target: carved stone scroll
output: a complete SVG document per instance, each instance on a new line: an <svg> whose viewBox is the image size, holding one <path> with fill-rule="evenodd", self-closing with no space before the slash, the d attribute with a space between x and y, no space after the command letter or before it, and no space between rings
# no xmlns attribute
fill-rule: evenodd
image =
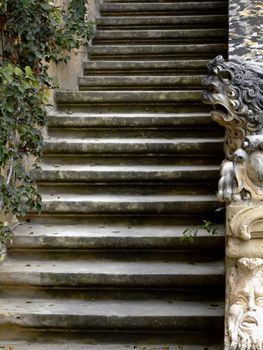
<svg viewBox="0 0 263 350"><path fill-rule="evenodd" d="M230 229L228 233L231 236L239 238L243 240L248 240L252 238L263 238L263 214L261 206L252 206L244 208L238 211L233 217L230 222Z"/></svg>
<svg viewBox="0 0 263 350"><path fill-rule="evenodd" d="M263 66L252 62L227 62L219 55L208 64L209 75L204 81L203 101L207 104L214 106L211 115L214 120L226 128L226 132L224 148L226 157L221 166L221 176L218 187L218 199L227 203L226 218L226 289L225 350L263 350Z"/></svg>

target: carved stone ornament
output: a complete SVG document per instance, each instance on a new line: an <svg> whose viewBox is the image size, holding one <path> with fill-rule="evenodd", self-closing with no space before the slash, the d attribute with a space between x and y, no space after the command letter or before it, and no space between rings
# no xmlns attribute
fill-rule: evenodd
<svg viewBox="0 0 263 350"><path fill-rule="evenodd" d="M226 286L226 313L225 350L263 350L263 65L247 62L225 62L224 58L219 56L208 63L209 75L204 81L203 101L213 106L211 113L212 118L226 129L224 148L226 157L222 164L218 195L219 200L230 203L227 207L226 271L227 275Z"/></svg>
<svg viewBox="0 0 263 350"><path fill-rule="evenodd" d="M242 258L238 260L238 262L229 272L229 281L230 285L228 303L226 313L226 324L227 322L226 334L227 340L226 345L226 349L233 350L263 350L263 259Z"/></svg>
<svg viewBox="0 0 263 350"><path fill-rule="evenodd" d="M263 238L263 210L262 206L250 206L252 207L247 207L240 210L234 215L230 222L230 230L228 231L228 235L245 240Z"/></svg>
<svg viewBox="0 0 263 350"><path fill-rule="evenodd" d="M211 111L211 115L214 120L226 128L226 134L224 148L226 159L223 163L221 169L221 176L218 194L219 200L227 202L251 199L263 199L263 121L263 66L259 64L248 62L225 62L222 56L219 56L208 63L209 76L204 81L203 102L212 105L214 109Z"/></svg>

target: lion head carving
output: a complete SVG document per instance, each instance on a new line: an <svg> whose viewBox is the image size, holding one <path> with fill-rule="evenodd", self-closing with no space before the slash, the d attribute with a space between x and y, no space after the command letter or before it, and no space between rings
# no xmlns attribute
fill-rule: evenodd
<svg viewBox="0 0 263 350"><path fill-rule="evenodd" d="M241 146L242 142L246 136L254 134L261 134L263 127L263 66L246 62L225 62L222 56L218 56L214 59L208 62L208 67L209 75L203 81L204 88L203 95L203 102L212 105L214 109L211 111L211 115L214 120L226 128L225 151L227 158L231 160L235 151Z"/></svg>

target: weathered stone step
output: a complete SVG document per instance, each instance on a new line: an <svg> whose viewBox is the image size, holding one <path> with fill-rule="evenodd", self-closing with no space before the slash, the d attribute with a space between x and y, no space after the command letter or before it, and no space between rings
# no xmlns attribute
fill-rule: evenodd
<svg viewBox="0 0 263 350"><path fill-rule="evenodd" d="M129 107L128 113L132 113L136 114L145 112L146 114L165 113L170 114L175 112L179 114L194 113L209 113L209 107L201 102L198 98L196 101L180 102L180 100L174 102L171 98L166 101L158 99L147 100L143 101L143 96L141 96L141 101L128 101ZM101 113L102 117L108 114L123 114L127 113L127 102L121 100L121 95L125 91L115 91L115 96L120 95L120 100L119 102L112 100L113 101L104 102L102 98L100 101L94 102L92 96L89 102L82 101L78 98L76 99L72 98L71 100L61 99L58 105L58 111L71 114L76 113L96 114ZM85 93L93 94L94 92L98 94L114 92L112 91L90 91ZM136 95L143 94L149 91L137 91ZM162 91L162 97L163 95L172 91L167 91ZM194 95L189 93L186 89L184 93L188 92L189 97ZM158 90L150 91L149 95L154 93ZM79 94L85 91L78 91ZM126 91L126 93L130 92L133 93L133 91ZM172 93L178 92L177 90Z"/></svg>
<svg viewBox="0 0 263 350"><path fill-rule="evenodd" d="M32 286L26 290L23 286L11 286L5 285L5 293L1 293L1 298L6 298L17 297L29 300L36 298L36 292L38 299L52 299L56 300L63 299L88 301L103 300L136 300L147 301L159 299L171 302L172 300L183 301L206 302L207 300L212 304L224 301L224 288L223 284L220 288L213 288L212 291L208 288L196 287L191 292L191 288L165 288L161 289L157 288L148 289L142 288L105 288L95 287L89 288L75 287L68 287L56 288ZM125 332L131 332L131 330L121 330L119 334L119 338L114 338L114 340L120 343L125 343L129 338ZM59 329L60 335L55 329L48 341L56 339L62 334L66 335L67 329ZM0 327L0 340L10 339L7 335L3 337L3 330L4 326ZM33 333L36 333L34 338L40 340L41 336L37 332L42 330L35 329ZM135 342L138 335L135 330L130 340ZM200 342L196 341L195 344L199 344L208 339L198 336ZM103 341L107 342L106 335L110 333L110 329L104 329L105 333L105 337ZM11 324L7 333L13 335ZM74 330L74 335L84 331ZM24 335L27 330L25 329L19 335ZM33 334L31 329L30 339L32 340ZM160 330L160 333L164 336L164 330ZM193 332L193 330L189 330L186 334ZM189 338L185 337L188 341L183 343L189 343ZM82 339L87 339L86 334ZM21 339L18 335L15 339ZM89 329L90 332L97 331ZM141 337L145 341L147 338ZM169 329L166 334L169 335ZM19 296L16 292L19 291ZM149 330L144 331L149 333ZM222 333L220 338L222 339ZM22 339L28 339L27 337ZM98 341L93 343L98 343Z"/></svg>
<svg viewBox="0 0 263 350"><path fill-rule="evenodd" d="M96 19L96 24L98 29L132 29L158 29L162 28L169 29L174 29L176 28L181 29L190 28L188 29L199 28L217 28L215 27L223 28L227 28L228 21L226 14L206 15L194 14L196 15L185 15L181 14L180 16L174 16L168 15L148 16L146 15L142 17L129 16L119 17L100 17Z"/></svg>
<svg viewBox="0 0 263 350"><path fill-rule="evenodd" d="M103 142L104 139L113 139L109 143L116 141L117 142L125 139L130 140L131 143L142 139L147 143L148 138L150 143L152 139L165 141L178 138L181 139L182 135L187 139L195 138L196 139L206 138L209 136L210 139L223 137L223 134L221 130L216 128L198 128L195 130L190 128L188 129L180 127L171 129L167 128L160 129L154 128L135 127L131 128L129 127L119 128L121 127L111 129L107 128L90 128L86 127L78 128L73 128L61 128L50 128L47 134L49 138L56 139L73 139L86 140L88 139Z"/></svg>
<svg viewBox="0 0 263 350"><path fill-rule="evenodd" d="M1 298L0 303L0 328L7 325L10 327L15 325L21 329L25 328L64 329L83 329L87 330L102 329L119 329L156 330L167 329L178 331L185 329L200 331L205 329L223 331L223 314L224 312L222 303L169 301L155 300L148 301L106 300L85 301L79 300L61 299L57 300L53 299L40 299L18 298Z"/></svg>
<svg viewBox="0 0 263 350"><path fill-rule="evenodd" d="M39 259L9 259L2 263L0 273L0 281L1 285L32 286L59 288L60 287L113 287L117 288L122 287L132 287L149 288L160 287L158 288L175 287L185 288L194 287L203 287L211 289L224 285L224 265L222 261L202 262L203 263L171 262L142 261L130 262L120 261L105 259L101 260L81 259L74 259L69 256L67 260L52 260L52 255L48 261Z"/></svg>
<svg viewBox="0 0 263 350"><path fill-rule="evenodd" d="M143 187L139 184L131 186L128 184L119 184L119 185L108 183L88 184L84 183L80 183L73 185L69 183L57 183L55 187L48 183L40 183L39 188L40 192L48 196L54 196L55 200L60 194L65 195L66 201L71 195L81 196L87 196L91 198L98 198L106 202L108 201L104 197L108 195L115 201L115 196L120 196L120 200L128 200L129 197L135 201L137 197L139 201L143 201L142 197L150 197L154 200L159 198L173 196L177 197L183 200L185 196L200 195L207 194L209 199L211 196L216 199L214 189L211 189L211 183L207 186L196 184L194 183L183 188L182 188L181 184L174 184L172 187L171 184L156 184L147 188Z"/></svg>
<svg viewBox="0 0 263 350"><path fill-rule="evenodd" d="M104 3L173 3L182 2L182 0L104 0ZM211 2L211 0L197 0L200 2ZM193 2L193 0L185 0L185 2L190 1L188 2ZM226 0L225 0L226 2L228 1Z"/></svg>
<svg viewBox="0 0 263 350"><path fill-rule="evenodd" d="M124 263L135 262L148 264L162 262L169 263L185 263L191 265L206 263L223 259L223 250L219 249L210 252L206 250L193 250L195 249L184 251L168 250L135 250L131 249L127 250L106 250L65 249L24 249L14 248L9 252L8 257L10 261L18 261L23 260L26 265L26 260L36 262L47 261L86 261L114 261L118 264L121 260ZM184 291L188 291L187 295L182 294L179 300L193 300L192 292L192 291L184 287ZM122 284L121 292L117 285L112 295L123 293L123 289L129 289L130 285L126 286ZM173 290L177 290L178 299L182 289L178 290L178 286L174 286ZM100 286L92 285L91 286L93 290L100 288ZM202 297L198 296L194 300L206 300ZM17 287L14 285L6 285L9 289ZM167 286L163 287L159 286L159 290L163 289L167 291ZM74 292L75 297L77 295L80 287L76 286L78 290ZM134 296L136 291L131 290L130 296ZM48 294L54 295L52 287ZM150 288L146 291L151 294L153 289ZM74 290L75 286L74 285L69 287ZM204 291L200 285L199 289ZM222 289L220 289L221 294L222 296ZM110 290L108 294L112 294ZM141 293L138 294L142 297Z"/></svg>
<svg viewBox="0 0 263 350"><path fill-rule="evenodd" d="M165 165L163 166L190 166L188 165L197 166L218 166L223 158L223 147L222 152L214 155L209 154L198 157L195 155L186 155L166 154L130 154L126 155L118 154L102 154L98 155L72 154L44 154L43 161L54 166L81 164L89 166L124 166L131 167L135 164L145 166L149 165L152 166L158 165L157 166Z"/></svg>
<svg viewBox="0 0 263 350"><path fill-rule="evenodd" d="M145 113L128 112L118 113L77 112L69 111L56 111L50 108L48 111L48 135L60 138L65 138L66 134L69 139L83 138L100 139L105 138L122 139L126 138L133 139L145 138L166 139L178 137L182 139L182 135L186 138L205 138L209 135L210 138L215 137L223 137L223 128L221 129L215 125L208 113L201 112L173 113L151 113L146 111ZM150 94L154 94L153 90ZM126 91L122 93L129 93Z"/></svg>
<svg viewBox="0 0 263 350"><path fill-rule="evenodd" d="M162 91L154 90L156 91L75 91L71 92L65 91L56 92L56 101L59 110L69 113L77 112L96 113L108 113L112 114L127 113L127 105L129 105L129 113L156 113L161 112L162 114L167 113L200 113L208 112L209 108L201 102L202 90Z"/></svg>
<svg viewBox="0 0 263 350"><path fill-rule="evenodd" d="M138 191L130 188L130 194L126 193L128 189L119 188L119 193L112 193L118 189L109 188L107 193L105 188L101 188L105 194L93 191L93 193L87 193L87 188L82 188L76 187L70 191L62 191L58 189L51 189L49 194L46 189L41 191L43 202L43 213L64 214L114 214L118 215L129 214L154 214L195 215L203 215L218 209L220 205L214 195L202 194L196 189L196 194L176 194L171 189L170 194L160 193L160 189L153 188L156 194L138 193ZM193 192L193 188L188 188L187 191Z"/></svg>
<svg viewBox="0 0 263 350"><path fill-rule="evenodd" d="M183 138L171 139L125 139L105 139L107 138L99 139L87 139L49 138L45 140L44 149L44 153L53 154L121 154L169 154L188 155L199 154L210 155L222 154L222 146L223 142L222 138L204 139L191 138L187 139L182 137Z"/></svg>
<svg viewBox="0 0 263 350"><path fill-rule="evenodd" d="M149 90L179 90L186 89L184 90L202 89L202 81L205 76L203 75L194 75L190 76L184 75L186 76L95 76L89 76L79 77L78 81L79 89L82 90L96 90L94 91L103 90Z"/></svg>
<svg viewBox="0 0 263 350"><path fill-rule="evenodd" d="M185 2L158 3L105 3L100 6L100 12L102 16L112 16L135 15L136 17L148 15L155 15L159 16L170 15L184 15L211 14L226 14L227 10L227 3L224 1L206 1L208 2L200 1L189 1Z"/></svg>
<svg viewBox="0 0 263 350"><path fill-rule="evenodd" d="M122 59L129 60L133 60L137 58L150 60L149 59L156 60L161 58L161 60L178 59L189 58L208 59L216 55L220 54L224 55L227 49L227 45L219 43L192 44L186 45L181 44L173 45L174 44L164 45L160 44L156 45L150 43L147 45L101 45L91 46L88 50L89 57L92 59L98 59L109 60L114 58L118 60Z"/></svg>
<svg viewBox="0 0 263 350"><path fill-rule="evenodd" d="M174 91L170 92L164 91L144 91L143 93L136 91L105 91L101 92L95 91L91 92L79 91L58 91L56 94L56 101L59 106L64 105L68 106L76 104L101 103L99 104L120 103L126 103L126 107L130 103L163 103L176 102L181 103L188 102L200 102L202 93L201 88L200 90L180 91Z"/></svg>
<svg viewBox="0 0 263 350"><path fill-rule="evenodd" d="M136 30L132 29L128 31L126 29L122 30L97 30L93 39L93 45L99 44L100 45L104 44L106 45L111 44L115 45L122 44L142 44L146 45L150 43L155 44L159 42L163 45L164 44L178 44L176 43L192 44L200 42L204 43L208 43L225 42L227 39L227 30L218 28L214 29L212 28L208 30L195 28L196 29L160 30Z"/></svg>
<svg viewBox="0 0 263 350"><path fill-rule="evenodd" d="M220 129L212 128L208 128L186 129L182 128L174 129L164 129L160 130L147 128L114 128L110 129L106 128L105 129L101 128L98 129L94 128L75 128L50 128L47 135L51 138L64 138L68 137L70 139L89 139L98 141L105 139L109 139L111 138L114 143L114 140L127 139L132 140L132 139L136 142L141 139L145 140L149 139L151 143L151 139L159 140L161 139L166 140L178 138L181 139L183 134L186 139L194 138L198 139L203 138L218 138L223 137L223 133Z"/></svg>
<svg viewBox="0 0 263 350"><path fill-rule="evenodd" d="M218 334L218 330L205 332L205 330L196 332L192 331L184 332L174 332L161 330L159 333L156 329L152 331L146 330L142 332L134 330L133 331L115 330L113 333L111 330L99 331L89 331L88 333L84 330L80 330L72 332L65 330L61 330L57 332L50 329L47 332L35 329L34 332L29 329L25 329L15 338L14 331L15 327L8 326L6 327L2 326L0 336L0 344L1 346L14 344L15 350L28 350L23 347L28 345L29 349L36 350L85 350L129 350L131 349L144 350L221 350L223 342L222 334ZM165 345L170 348L165 349Z"/></svg>
<svg viewBox="0 0 263 350"><path fill-rule="evenodd" d="M215 183L218 181L219 173L219 166L185 166L161 165L145 166L136 164L128 166L104 165L96 166L79 163L80 164L72 164L60 165L45 163L42 162L38 165L42 168L34 176L38 182L94 182L120 182L124 183L131 182L142 182L146 183L153 182L180 182Z"/></svg>
<svg viewBox="0 0 263 350"><path fill-rule="evenodd" d="M143 75L147 76L158 75L170 76L171 77L175 75L183 76L187 70L187 75L192 74L196 75L200 74L207 75L207 60L192 60L156 61L106 61L100 60L98 61L84 61L83 65L84 73L89 76L92 75L120 75L118 76L126 75Z"/></svg>
<svg viewBox="0 0 263 350"><path fill-rule="evenodd" d="M175 344L164 342L161 344L148 344L149 342L138 344L137 343L131 344L125 344L121 345L116 343L117 344L103 344L103 343L95 345L93 344L83 343L83 337L78 343L70 341L66 343L43 343L39 342L11 341L13 340L8 341L0 342L0 348L2 345L3 349L8 350L8 346L13 346L15 350L135 350L165 350L163 349L172 350L205 350L220 350L223 348L218 345L195 345Z"/></svg>
<svg viewBox="0 0 263 350"><path fill-rule="evenodd" d="M10 251L21 249L55 249L58 251L65 249L106 250L131 250L135 249L140 251L161 249L162 250L201 251L199 250L213 252L220 249L223 253L224 245L224 230L221 225L217 225L217 234L213 236L204 229L199 229L196 238L191 241L184 239L183 232L187 229L193 229L202 223L202 218L194 217L189 216L185 218L166 216L156 218L150 216L137 218L135 217L116 217L112 216L108 217L90 217L87 219L79 217L75 219L71 217L51 217L45 216L33 219L29 222L25 222L16 228L13 242L10 246Z"/></svg>
<svg viewBox="0 0 263 350"><path fill-rule="evenodd" d="M114 113L101 114L92 113L94 114L84 113L74 113L58 112L57 110L49 109L48 112L48 124L49 128L109 128L107 129L116 128L132 128L145 127L145 128L162 130L164 128L171 128L175 129L182 128L191 128L195 129L216 127L208 113L170 113L172 114L164 113L155 114L151 113L130 113L128 112L120 114Z"/></svg>

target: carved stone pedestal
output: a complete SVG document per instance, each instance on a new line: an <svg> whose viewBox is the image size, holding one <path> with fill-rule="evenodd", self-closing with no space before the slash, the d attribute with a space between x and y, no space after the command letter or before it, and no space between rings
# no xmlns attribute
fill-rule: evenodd
<svg viewBox="0 0 263 350"><path fill-rule="evenodd" d="M203 101L214 106L211 115L214 120L226 128L225 145L226 158L222 163L218 194L219 200L226 202L226 295L225 324L225 350L263 350L263 65L251 62L227 62L219 55L208 64L209 75L204 82Z"/></svg>
<svg viewBox="0 0 263 350"><path fill-rule="evenodd" d="M263 203L248 202L243 205L239 203L229 205L227 209L226 268L226 286L225 335L225 349L238 350L263 350Z"/></svg>

